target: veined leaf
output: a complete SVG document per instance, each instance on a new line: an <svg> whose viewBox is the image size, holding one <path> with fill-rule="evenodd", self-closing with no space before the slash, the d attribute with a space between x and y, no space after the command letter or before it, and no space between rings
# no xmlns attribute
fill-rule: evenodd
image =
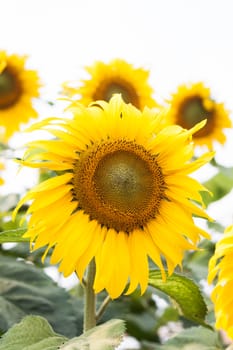
<svg viewBox="0 0 233 350"><path fill-rule="evenodd" d="M160 271L156 270L151 270L149 276L149 284L163 292L172 298L178 305L180 310L184 317L188 319L196 322L203 325L207 326L205 323L205 318L207 311L207 307L202 296L198 287L193 281L184 276L175 273L167 278L165 283L163 280Z"/></svg>
<svg viewBox="0 0 233 350"><path fill-rule="evenodd" d="M55 330L56 332L61 333L68 337L73 337L79 335L82 330L82 305L74 303L72 298L66 290L60 287L49 277L45 273L42 269L36 267L32 264L17 260L9 256L0 256L0 330L5 332L12 326L28 314L32 314L45 317Z"/></svg>
<svg viewBox="0 0 233 350"><path fill-rule="evenodd" d="M67 338L54 332L52 328L49 324L47 320L39 316L27 316L19 323L15 325L5 333L0 341L0 350L57 350L61 344L68 340Z"/></svg>

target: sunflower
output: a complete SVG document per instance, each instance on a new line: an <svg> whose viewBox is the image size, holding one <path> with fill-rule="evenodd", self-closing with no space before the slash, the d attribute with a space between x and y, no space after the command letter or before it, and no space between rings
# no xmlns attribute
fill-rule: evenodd
<svg viewBox="0 0 233 350"><path fill-rule="evenodd" d="M119 59L114 59L108 64L98 61L92 65L94 66L86 67L86 71L90 74L90 79L86 80L83 80L83 85L79 87L73 88L69 86L69 82L64 84L64 92L70 96L79 95L79 101L86 105L94 101L99 100L109 101L113 94L120 93L124 101L132 104L141 110L146 106L150 107L154 107L158 106L154 99L152 98L153 90L148 81L149 75L149 71L139 68L135 68L130 64L123 60Z"/></svg>
<svg viewBox="0 0 233 350"><path fill-rule="evenodd" d="M214 140L224 145L226 138L223 132L223 128L229 128L232 126L228 111L224 107L223 103L217 103L211 96L210 88L205 87L203 83L199 82L194 84L184 85L179 86L176 93L174 93L170 101L170 110L168 114L168 119L171 124L177 124L188 129L193 127L197 123L205 119L208 119L206 125L194 135L193 139L196 145L205 145L210 149L212 149Z"/></svg>
<svg viewBox="0 0 233 350"><path fill-rule="evenodd" d="M96 266L94 287L96 294L105 288L113 299L122 294L129 281L127 293L131 293L140 284L142 294L148 285L148 256L157 265L165 279L164 261L170 275L177 265L181 265L184 252L189 249L194 249L201 236L208 237L207 233L195 225L191 214L210 219L203 209L193 202L202 202L200 191L206 190L202 185L188 175L210 160L214 154L210 152L190 163L193 153L192 134L200 129L204 122L187 131L178 126L171 126L161 129L161 115L155 115L154 109L145 108L142 112L130 104L125 104L119 95L115 95L109 102L98 101L87 107L76 102L71 103L67 111L73 112L73 119L51 118L36 124L28 130L48 130L56 139L30 142L21 165L58 171L58 175L41 183L27 193L20 201L14 213L27 201L32 201L27 213L31 215L28 224L28 229L24 236L30 238L33 250L47 245L45 256L52 246L51 264L59 264L59 270L66 276L75 271L81 280L88 263L94 258Z"/></svg>
<svg viewBox="0 0 233 350"><path fill-rule="evenodd" d="M38 96L39 82L38 76L36 72L25 68L26 57L21 57L17 55L7 55L6 52L2 51L0 53L0 126L3 130L5 141L7 141L12 134L19 129L21 123L26 123L31 117L35 117L38 115L32 106L32 98Z"/></svg>
<svg viewBox="0 0 233 350"><path fill-rule="evenodd" d="M218 277L216 285L212 291L211 298L214 304L216 319L216 328L225 330L229 337L233 339L233 298L232 294L233 282L233 271L232 267L233 253L233 225L228 227L225 231L224 235L216 245L216 249L214 254L210 260L209 265L209 271L208 280L210 284L218 273Z"/></svg>

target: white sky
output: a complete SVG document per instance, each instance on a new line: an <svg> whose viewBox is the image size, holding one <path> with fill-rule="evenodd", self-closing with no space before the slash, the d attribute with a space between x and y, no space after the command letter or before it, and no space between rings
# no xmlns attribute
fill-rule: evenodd
<svg viewBox="0 0 233 350"><path fill-rule="evenodd" d="M170 93L174 92L179 84L201 80L210 87L216 100L223 102L229 110L233 110L233 0L121 0L115 1L103 0L0 0L0 49L6 50L11 53L29 54L29 66L38 70L45 88L44 93L47 99L55 99L61 83L66 80L79 80L84 74L83 66L92 65L95 60L108 61L115 58L122 58L130 63L150 70L150 82L155 91L155 96L161 99L169 97ZM30 186L34 181L33 173L22 173L16 178L14 167L10 163L8 172L11 192L16 191L23 182L25 187ZM232 165L233 135L231 130L227 132L229 142L223 147L217 146L217 159L221 164ZM224 223L230 224L232 220L232 195L227 205L215 206L213 210L217 217L225 218ZM44 105L39 107L42 115L47 116L54 112ZM13 145L18 143L20 135L11 141Z"/></svg>
<svg viewBox="0 0 233 350"><path fill-rule="evenodd" d="M56 84L68 79L78 78L83 66L92 64L94 60L101 60L108 61L113 58L120 57L136 65L143 66L151 70L151 82L158 95L165 96L175 89L177 84L191 80L204 80L211 87L218 98L231 104L233 85L233 23L232 19L233 7L233 0L120 0L116 1L102 0L0 0L1 15L0 26L0 46L12 52L27 53L31 56L30 63L39 70L45 84Z"/></svg>

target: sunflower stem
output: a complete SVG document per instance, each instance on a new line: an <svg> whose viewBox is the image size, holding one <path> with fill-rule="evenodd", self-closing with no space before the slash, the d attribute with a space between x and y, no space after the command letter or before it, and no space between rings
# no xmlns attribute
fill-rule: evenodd
<svg viewBox="0 0 233 350"><path fill-rule="evenodd" d="M85 292L84 313L84 321L83 328L84 332L96 326L96 298L93 287L96 269L95 268L95 262L96 261L92 260L89 265L88 268L86 281Z"/></svg>

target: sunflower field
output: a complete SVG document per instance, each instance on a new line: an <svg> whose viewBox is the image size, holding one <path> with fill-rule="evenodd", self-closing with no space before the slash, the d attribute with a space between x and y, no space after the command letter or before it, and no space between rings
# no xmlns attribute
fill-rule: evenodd
<svg viewBox="0 0 233 350"><path fill-rule="evenodd" d="M3 37L0 48L0 350L233 350L233 208L232 113L233 51L231 42L232 24L230 15L233 8L231 2L181 0L111 1L51 0L47 2L10 0L1 6L0 32Z"/></svg>

